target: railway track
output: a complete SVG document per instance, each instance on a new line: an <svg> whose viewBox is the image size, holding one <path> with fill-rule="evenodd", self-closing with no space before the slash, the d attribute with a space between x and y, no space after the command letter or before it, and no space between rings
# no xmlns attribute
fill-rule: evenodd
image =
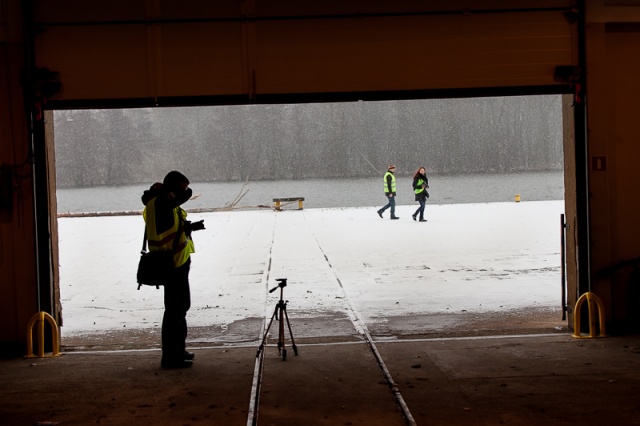
<svg viewBox="0 0 640 426"><path fill-rule="evenodd" d="M314 233L313 238L327 265L331 279L339 289L344 304L353 327L363 338L373 355L375 361L389 389L389 394L395 401L406 425L413 426L417 424L408 406L403 397L371 335L362 316L346 291L338 271L332 264L331 260L326 253L316 235ZM265 350L261 347L257 352L247 420L247 426L258 426L261 390L263 385L263 378ZM264 274L264 283L266 292L268 292L269 283L272 279L272 262L271 255L275 241L277 220L274 224L272 244ZM267 301L269 293L265 293L265 319L260 335L260 340L269 326L271 319ZM286 353L282 359L286 359Z"/></svg>

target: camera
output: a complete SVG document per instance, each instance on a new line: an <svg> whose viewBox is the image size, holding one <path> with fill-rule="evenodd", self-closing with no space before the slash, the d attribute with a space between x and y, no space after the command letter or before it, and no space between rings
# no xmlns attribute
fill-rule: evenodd
<svg viewBox="0 0 640 426"><path fill-rule="evenodd" d="M190 235L192 231L202 230L205 229L204 222L204 220L194 222L188 221L185 222L185 231L187 235Z"/></svg>

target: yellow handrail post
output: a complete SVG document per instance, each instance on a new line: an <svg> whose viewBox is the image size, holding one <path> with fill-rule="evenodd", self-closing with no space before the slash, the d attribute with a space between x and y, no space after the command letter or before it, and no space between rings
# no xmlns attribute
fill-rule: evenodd
<svg viewBox="0 0 640 426"><path fill-rule="evenodd" d="M25 356L27 358L32 358L37 357L42 358L46 356L53 357L60 356L59 345L59 332L57 324L54 318L49 314L47 312L41 311L32 316L27 325L27 352ZM45 355L44 350L44 338L45 334L44 325L45 320L50 324L52 333L52 353L49 355ZM34 355L33 350L33 328L37 321L38 345L38 355Z"/></svg>
<svg viewBox="0 0 640 426"><path fill-rule="evenodd" d="M606 337L604 308L601 300L598 296L591 292L586 292L577 300L574 311L574 333L571 337L578 338L585 338ZM589 324L589 336L581 336L580 331L581 306L586 300L588 304ZM598 309L598 315L600 334L596 336L596 325L597 327L594 311L596 306Z"/></svg>

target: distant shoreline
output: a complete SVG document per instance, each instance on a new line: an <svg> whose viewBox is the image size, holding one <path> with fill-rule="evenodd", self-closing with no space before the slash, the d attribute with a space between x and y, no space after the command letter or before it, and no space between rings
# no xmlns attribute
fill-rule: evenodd
<svg viewBox="0 0 640 426"><path fill-rule="evenodd" d="M272 209L273 198L305 197L304 208L372 207L384 205L386 201L383 190L382 176L353 179L323 179L213 183L193 182L191 186L195 195L183 208L190 212L210 212L245 209ZM504 174L429 175L430 195L427 205L502 202L513 201L517 194L523 201L564 200L564 171L559 171ZM131 185L116 187L100 187L56 190L58 217L84 217L99 214L105 216L139 215L143 208L140 197L149 185ZM397 177L397 205L415 205L411 177Z"/></svg>

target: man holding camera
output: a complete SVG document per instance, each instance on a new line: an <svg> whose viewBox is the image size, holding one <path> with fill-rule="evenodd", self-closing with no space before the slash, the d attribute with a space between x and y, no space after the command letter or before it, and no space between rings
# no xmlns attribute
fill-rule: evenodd
<svg viewBox="0 0 640 426"><path fill-rule="evenodd" d="M173 265L164 287L164 302L165 308L162 324L162 367L167 369L186 368L193 364L194 354L186 351L187 322L186 315L191 303L189 282L190 254L195 251L191 235L192 231L205 229L202 221L192 223L186 220L187 214L180 206L191 198L192 192L188 178L178 171L171 171L165 177L162 183L156 183L142 195L142 201L145 206L143 214L145 220L147 237L150 251L171 251Z"/></svg>

